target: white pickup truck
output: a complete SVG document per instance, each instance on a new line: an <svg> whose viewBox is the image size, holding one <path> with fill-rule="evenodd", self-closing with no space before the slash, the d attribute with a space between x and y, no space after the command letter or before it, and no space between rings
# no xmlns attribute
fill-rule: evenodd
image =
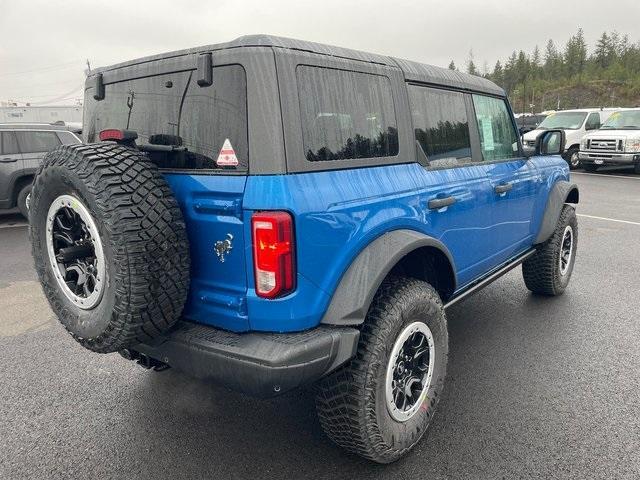
<svg viewBox="0 0 640 480"><path fill-rule="evenodd" d="M579 157L580 162L588 172L594 172L601 166L622 165L633 166L636 173L640 174L640 108L614 112L598 131L586 135L581 142Z"/></svg>
<svg viewBox="0 0 640 480"><path fill-rule="evenodd" d="M579 168L580 164L579 153L581 140L588 133L598 129L614 112L621 110L617 108L589 108L587 109L582 109L558 111L547 116L543 122L534 130L528 132L523 135L523 145L531 147L535 146L537 137L544 131L550 129L560 129L564 130L566 137L566 149L563 158L568 162L571 169Z"/></svg>

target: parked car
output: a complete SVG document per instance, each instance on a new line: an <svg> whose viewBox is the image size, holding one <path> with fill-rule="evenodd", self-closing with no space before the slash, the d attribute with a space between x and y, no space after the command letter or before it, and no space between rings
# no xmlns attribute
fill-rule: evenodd
<svg viewBox="0 0 640 480"><path fill-rule="evenodd" d="M23 216L27 217L28 213L31 188L33 177L45 154L49 151L61 145L76 144L82 142L79 137L65 128L48 124L1 123L0 128L0 209L11 209L17 207Z"/></svg>
<svg viewBox="0 0 640 480"><path fill-rule="evenodd" d="M527 133L536 129L540 124L548 116L545 114L519 114L515 116L517 125L521 134Z"/></svg>
<svg viewBox="0 0 640 480"><path fill-rule="evenodd" d="M590 109L565 110L549 114L536 129L523 135L523 144L531 147L535 145L537 136L542 132L548 129L561 129L565 132L566 138L566 150L563 157L572 169L578 168L580 165L579 155L580 143L583 137L589 132L599 129L602 123L613 113L620 110L616 108L594 108Z"/></svg>
<svg viewBox="0 0 640 480"><path fill-rule="evenodd" d="M571 203L578 203L578 188L570 182L568 165L561 158L565 134L560 130L543 131L533 149L523 149L505 91L486 79L408 61L319 44L268 36L247 36L228 43L140 59L91 72L85 83L84 145L65 145L48 154L34 182L30 232L37 272L52 309L77 342L93 352L118 352L150 369L172 368L255 395L270 396L315 383L317 409L323 429L338 445L381 464L398 459L416 445L428 427L442 396L446 378L448 339L445 310L521 263L526 287L536 293L550 296L563 294L571 276L577 249L577 219Z"/></svg>
<svg viewBox="0 0 640 480"><path fill-rule="evenodd" d="M635 173L640 174L640 109L629 109L612 114L599 131L586 135L581 142L580 155L580 162L588 172L594 172L601 166L621 165L634 167Z"/></svg>

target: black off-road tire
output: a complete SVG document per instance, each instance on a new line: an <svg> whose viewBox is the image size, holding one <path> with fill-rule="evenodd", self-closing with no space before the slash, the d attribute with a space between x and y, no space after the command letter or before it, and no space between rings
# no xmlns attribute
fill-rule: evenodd
<svg viewBox="0 0 640 480"><path fill-rule="evenodd" d="M27 219L29 218L29 204L28 199L30 200L29 196L31 192L32 188L31 182L21 188L17 195L16 202L18 208L21 214Z"/></svg>
<svg viewBox="0 0 640 480"><path fill-rule="evenodd" d="M600 167L594 164L584 164L583 167L585 171L591 173L595 173L599 168Z"/></svg>
<svg viewBox="0 0 640 480"><path fill-rule="evenodd" d="M634 173L640 175L640 162L639 162L635 164L634 169Z"/></svg>
<svg viewBox="0 0 640 480"><path fill-rule="evenodd" d="M549 296L557 296L563 294L570 280L574 266L578 243L578 228L575 210L572 206L564 204L563 208L555 230L551 237L541 245L536 253L522 264L522 270L525 283L528 289L534 293ZM572 228L573 246L570 257L570 262L566 273L562 274L560 264L561 249L565 231L568 226Z"/></svg>
<svg viewBox="0 0 640 480"><path fill-rule="evenodd" d="M190 259L186 229L181 211L167 183L154 164L138 151L111 143L61 146L46 155L35 177L30 205L30 235L35 266L45 294L54 312L67 330L81 345L93 351L103 353L114 352L154 338L166 331L180 318L188 294ZM69 299L56 280L47 248L46 225L50 205L61 195L72 195L85 206L97 227L105 258L105 283L100 301L93 309L81 309Z"/></svg>
<svg viewBox="0 0 640 480"><path fill-rule="evenodd" d="M391 277L384 282L375 297L362 328L356 357L346 366L320 381L316 389L316 408L323 430L335 443L347 450L378 463L390 463L400 458L415 446L428 428L444 389L448 356L448 340L447 323L442 302L435 290L427 283L414 279L402 277ZM388 411L385 394L386 370L395 341L403 329L415 321L426 323L433 335L435 346L434 374L425 400L414 416L403 422L396 421Z"/></svg>

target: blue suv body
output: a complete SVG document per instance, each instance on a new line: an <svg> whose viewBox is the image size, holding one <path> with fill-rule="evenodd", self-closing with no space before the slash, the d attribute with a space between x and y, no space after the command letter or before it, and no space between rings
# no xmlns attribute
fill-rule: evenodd
<svg viewBox="0 0 640 480"><path fill-rule="evenodd" d="M160 170L183 214L190 250L190 286L180 321L167 331L120 352L146 366L171 366L255 395L270 396L327 377L321 420L335 441L376 461L391 461L412 446L411 442L382 455L342 437L333 398L349 404L361 400L355 393L361 360L375 349L368 344L387 327L384 319L413 295L444 322L444 308L474 292L523 262L527 286L536 293L558 294L565 290L574 260L577 232L573 210L565 204L578 202L578 192L563 158L563 132L550 130L540 137L535 151L524 151L505 91L486 79L404 60L301 41L257 35L221 44L136 60L95 71L86 79L84 141L134 138L101 132L132 131ZM414 366L428 343L432 357L446 350L446 326L426 329L414 322L379 349L389 358L387 407L393 423L413 422L419 410L411 384L424 386L445 372L431 365ZM440 389L419 397L434 408ZM424 376L403 377L410 363Z"/></svg>

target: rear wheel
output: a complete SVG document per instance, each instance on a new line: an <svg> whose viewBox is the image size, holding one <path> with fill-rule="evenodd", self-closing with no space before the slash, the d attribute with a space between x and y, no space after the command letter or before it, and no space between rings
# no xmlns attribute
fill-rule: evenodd
<svg viewBox="0 0 640 480"><path fill-rule="evenodd" d="M34 181L30 207L30 232L36 269L44 291L54 312L64 326L80 344L91 350L104 353L117 351L135 344L148 341L168 330L180 318L189 286L189 252L185 226L181 212L166 182L155 166L137 151L109 143L62 146L46 155Z"/></svg>
<svg viewBox="0 0 640 480"><path fill-rule="evenodd" d="M348 366L320 381L317 391L316 406L323 429L334 442L352 452L379 463L392 463L413 448L427 430L443 392L448 356L448 339L446 318L441 300L433 288L425 282L403 277L386 279L375 298L363 326L356 356Z"/></svg>
<svg viewBox="0 0 640 480"><path fill-rule="evenodd" d="M29 214L30 200L32 187L31 183L30 183L20 188L22 189L18 192L16 204L20 212L25 218L29 219Z"/></svg>

